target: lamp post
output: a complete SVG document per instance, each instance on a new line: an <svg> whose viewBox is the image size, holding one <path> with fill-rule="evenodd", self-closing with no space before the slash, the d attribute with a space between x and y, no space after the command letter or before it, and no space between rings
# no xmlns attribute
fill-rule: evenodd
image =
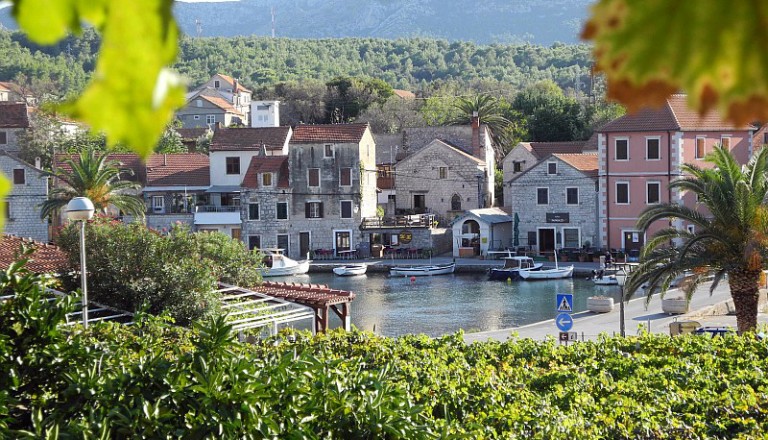
<svg viewBox="0 0 768 440"><path fill-rule="evenodd" d="M616 279L620 288L620 301L619 305L620 317L620 333L621 337L625 337L625 316L624 293L624 289L626 281L627 275L626 271L622 268L619 273L616 274Z"/></svg>
<svg viewBox="0 0 768 440"><path fill-rule="evenodd" d="M68 203L66 212L67 218L71 221L80 221L80 254L81 276L82 312L83 325L85 329L88 327L88 303L87 294L85 240L85 223L92 218L95 210L92 201L86 197L75 197Z"/></svg>

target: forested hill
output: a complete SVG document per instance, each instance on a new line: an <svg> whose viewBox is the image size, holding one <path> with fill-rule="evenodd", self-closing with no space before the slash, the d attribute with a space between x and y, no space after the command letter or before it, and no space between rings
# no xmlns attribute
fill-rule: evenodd
<svg viewBox="0 0 768 440"><path fill-rule="evenodd" d="M480 43L528 43L550 45L556 42L571 44L578 42L579 29L593 0L346 0L241 0L229 2L201 3L177 2L174 7L176 17L185 33L197 36L196 21L201 21L201 36L220 36L251 35L270 36L272 32L272 8L274 8L276 36L292 38L320 38L369 37L393 39L417 36L451 40L474 41ZM8 15L10 7L0 11L0 23L12 29L16 27Z"/></svg>
<svg viewBox="0 0 768 440"><path fill-rule="evenodd" d="M419 38L397 40L348 38L344 39L307 40L261 37L235 37L231 38L182 38L179 59L175 67L189 79L191 86L196 86L218 71L240 79L247 86L253 88L284 81L313 79L325 82L338 76L363 76L382 79L394 87L412 90L425 90L434 84L448 81L466 85L476 81L504 82L507 87L518 88L540 80L551 79L563 88L587 91L591 61L590 48L584 45L555 45L548 47L529 45L478 45L473 43ZM21 75L35 81L44 82L50 91L77 92L84 84L93 69L100 42L96 32L88 30L79 38L70 37L53 46L34 45L20 32L0 31L0 51L3 55L0 64L0 81L12 80Z"/></svg>

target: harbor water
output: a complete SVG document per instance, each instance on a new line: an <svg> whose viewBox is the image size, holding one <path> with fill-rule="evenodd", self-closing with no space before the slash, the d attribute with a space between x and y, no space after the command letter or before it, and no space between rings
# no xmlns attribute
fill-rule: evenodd
<svg viewBox="0 0 768 440"><path fill-rule="evenodd" d="M583 278L537 281L514 281L510 282L488 281L486 274L460 274L416 278L394 277L373 272L363 276L339 277L329 273L315 273L293 277L290 281L295 282L325 284L332 288L353 291L357 295L352 304L352 324L359 329L371 331L384 336L397 336L411 333L438 336L454 333L460 330L475 332L522 326L554 318L556 314L555 299L557 293L570 293L574 295L574 312L585 311L588 296L603 295L619 298L619 288L614 286L595 286L593 282ZM332 312L331 327L339 327L340 321Z"/></svg>

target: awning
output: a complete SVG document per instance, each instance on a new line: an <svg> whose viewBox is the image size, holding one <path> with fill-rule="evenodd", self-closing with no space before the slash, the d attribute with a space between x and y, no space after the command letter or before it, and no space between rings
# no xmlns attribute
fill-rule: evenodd
<svg viewBox="0 0 768 440"><path fill-rule="evenodd" d="M208 188L205 192L210 193L241 193L241 187L237 185L216 185Z"/></svg>

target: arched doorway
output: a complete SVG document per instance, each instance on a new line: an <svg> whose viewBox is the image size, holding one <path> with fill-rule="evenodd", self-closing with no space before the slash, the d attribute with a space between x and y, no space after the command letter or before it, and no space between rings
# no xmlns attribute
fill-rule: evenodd
<svg viewBox="0 0 768 440"><path fill-rule="evenodd" d="M454 194L452 197L451 202L451 210L454 211L460 211L462 210L461 203L461 198L458 194Z"/></svg>
<svg viewBox="0 0 768 440"><path fill-rule="evenodd" d="M480 228L479 223L475 220L469 219L462 224L461 247L465 248L469 247L473 248L473 253L475 256L480 255Z"/></svg>

